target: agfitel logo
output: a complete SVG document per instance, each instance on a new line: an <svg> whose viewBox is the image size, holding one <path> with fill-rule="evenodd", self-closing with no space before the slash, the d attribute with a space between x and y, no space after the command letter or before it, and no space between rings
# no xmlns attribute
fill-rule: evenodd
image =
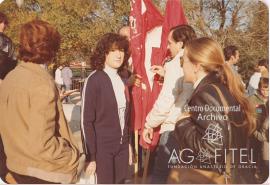
<svg viewBox="0 0 270 185"><path fill-rule="evenodd" d="M224 161L226 165L227 159L227 153L231 151L231 159L230 159L232 164L235 164L235 158L236 154L239 154L240 164L257 164L254 160L254 158L253 149L241 148L233 148L222 150L224 149L215 149L214 154L211 154L208 150L203 148L197 153L193 152L194 151L189 148L184 148L177 153L177 149L173 149L169 160L167 165L190 164L195 160L199 161L200 164L211 164L211 161L215 163L215 165L219 161ZM206 130L205 129L205 134L202 138L202 140L206 140L209 144L220 145L222 146L223 144L222 128L217 124L210 124ZM222 152L224 152L224 155L222 155Z"/></svg>

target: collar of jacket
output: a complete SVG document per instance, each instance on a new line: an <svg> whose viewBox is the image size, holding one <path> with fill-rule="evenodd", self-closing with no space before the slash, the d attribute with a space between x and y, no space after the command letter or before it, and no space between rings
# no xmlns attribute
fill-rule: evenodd
<svg viewBox="0 0 270 185"><path fill-rule="evenodd" d="M20 62L19 66L26 69L38 74L41 74L48 75L48 71L40 66L40 64L36 64L31 62L27 62L21 61L23 62Z"/></svg>
<svg viewBox="0 0 270 185"><path fill-rule="evenodd" d="M193 93L191 97L194 95L199 91L200 91L201 88L208 84L221 83L220 79L217 77L216 73L212 72L213 73L210 73L203 78L197 86L193 92Z"/></svg>

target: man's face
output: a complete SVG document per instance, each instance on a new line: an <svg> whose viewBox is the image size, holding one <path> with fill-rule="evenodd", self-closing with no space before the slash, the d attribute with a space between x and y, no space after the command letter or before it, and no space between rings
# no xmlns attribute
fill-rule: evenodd
<svg viewBox="0 0 270 185"><path fill-rule="evenodd" d="M105 64L112 68L116 69L120 68L123 63L124 59L124 51L121 49L116 49L112 48L106 56Z"/></svg>
<svg viewBox="0 0 270 185"><path fill-rule="evenodd" d="M175 42L172 36L173 31L172 30L169 34L168 39L168 49L169 49L172 56L173 57L175 57L181 49L183 45L183 42Z"/></svg>
<svg viewBox="0 0 270 185"><path fill-rule="evenodd" d="M233 64L234 64L238 63L240 56L239 51L237 49L236 52L235 56L231 56L233 57Z"/></svg>

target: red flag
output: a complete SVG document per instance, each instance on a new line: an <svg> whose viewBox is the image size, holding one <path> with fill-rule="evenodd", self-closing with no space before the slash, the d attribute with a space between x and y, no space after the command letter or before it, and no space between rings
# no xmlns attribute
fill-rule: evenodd
<svg viewBox="0 0 270 185"><path fill-rule="evenodd" d="M145 51L145 38L148 31L159 25L162 25L163 21L163 18L159 11L157 10L150 0L131 0L130 24L131 30L131 42L130 40L132 54L131 55L134 69L134 73L139 74L142 78L142 87L138 88L139 87L133 87L132 92L133 101L132 120L134 130L139 130L144 127L144 124L146 116L149 111L147 109L148 100L150 100L151 90L144 65Z"/></svg>
<svg viewBox="0 0 270 185"><path fill-rule="evenodd" d="M181 0L168 0L166 4L166 8L165 12L164 21L162 27L162 33L161 44L160 48L156 49L152 54L152 64L155 65L163 65L164 59L166 58L167 48L168 41L167 40L171 27L172 28L179 25L183 25L187 24L187 21L185 17L183 8L181 2Z"/></svg>
<svg viewBox="0 0 270 185"><path fill-rule="evenodd" d="M166 57L167 49L167 43L168 45L167 39L171 28L176 26L179 25L187 24L187 20L186 20L181 2L181 0L168 0L166 5L165 18L165 19L162 25L162 32L160 48L153 48L151 60L151 64L154 65L163 65L164 61ZM152 108L154 103L158 96L161 89L161 87L156 80L155 82L154 80L151 94L149 97L147 108L147 114ZM143 140L142 136L139 144L145 148L149 148L152 150L155 148L158 143L159 139L159 128L155 128L151 145L148 144ZM144 127L145 120L145 116L144 119L142 127Z"/></svg>

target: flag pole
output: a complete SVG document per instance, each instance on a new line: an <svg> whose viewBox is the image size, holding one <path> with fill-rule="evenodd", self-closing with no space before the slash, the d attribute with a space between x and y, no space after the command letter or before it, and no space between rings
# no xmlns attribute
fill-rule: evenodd
<svg viewBox="0 0 270 185"><path fill-rule="evenodd" d="M150 152L151 154L150 149L147 149L146 152L146 156L144 162L144 170L143 175L142 184L146 184L148 182L146 182L148 171L149 162L150 156Z"/></svg>
<svg viewBox="0 0 270 185"><path fill-rule="evenodd" d="M135 166L134 170L135 178L135 184L139 183L138 182L138 162L139 164L138 155L138 141L139 143L138 134L138 130L135 130Z"/></svg>

